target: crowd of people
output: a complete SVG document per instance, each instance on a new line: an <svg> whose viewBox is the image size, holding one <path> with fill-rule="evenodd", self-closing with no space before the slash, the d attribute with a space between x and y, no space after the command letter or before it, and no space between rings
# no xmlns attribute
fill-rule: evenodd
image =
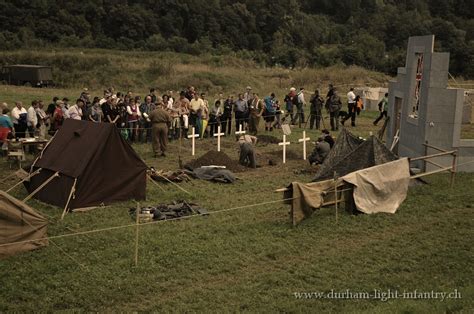
<svg viewBox="0 0 474 314"><path fill-rule="evenodd" d="M283 123L305 127L309 124L310 129L326 129L323 117L323 110L328 111L331 131L337 131L340 125L351 119L351 125L355 126L356 117L364 107L361 97L355 94L352 87L347 95L348 112L342 110L343 104L335 87L330 84L328 92L324 98L318 89L309 97L309 118L305 119L305 106L307 106L304 87L297 90L293 86L280 102L274 93L261 97L249 86L235 97L231 94L226 97L221 93L210 103L205 93L199 93L193 86L189 86L177 95L170 91L161 93L152 88L144 98L129 91L128 93L117 92L112 88L106 89L101 97L92 97L87 89L83 90L75 102L71 103L68 98L54 97L49 105L45 106L43 100L33 100L27 110L19 100L10 111L8 104L2 103L2 115L0 119L0 141L4 143L7 138L18 138L38 136L44 138L47 132L52 135L59 129L66 119L86 120L96 123L114 123L124 138L131 142L153 142L155 154L166 152L166 141L181 138L187 138L193 128L199 138L211 137L220 130L226 136L231 134L234 123L234 131L245 130L251 135L257 135L261 121L264 120L265 132L281 128ZM154 124L162 124L159 133ZM386 112L386 103L381 110ZM159 110L159 114L152 114L155 110Z"/></svg>

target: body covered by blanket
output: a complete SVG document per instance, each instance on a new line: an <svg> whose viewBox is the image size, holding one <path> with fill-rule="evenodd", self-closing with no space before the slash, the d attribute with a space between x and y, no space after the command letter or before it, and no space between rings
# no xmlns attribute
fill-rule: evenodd
<svg viewBox="0 0 474 314"><path fill-rule="evenodd" d="M202 167L194 169L190 174L199 179L219 182L226 183L233 183L236 179L235 175L229 170L228 169L211 167Z"/></svg>
<svg viewBox="0 0 474 314"><path fill-rule="evenodd" d="M391 213L395 213L401 203L405 200L407 193L410 179L409 162L407 158L397 160L350 173L341 179L346 182L354 185L354 200L358 210L367 214L382 212Z"/></svg>

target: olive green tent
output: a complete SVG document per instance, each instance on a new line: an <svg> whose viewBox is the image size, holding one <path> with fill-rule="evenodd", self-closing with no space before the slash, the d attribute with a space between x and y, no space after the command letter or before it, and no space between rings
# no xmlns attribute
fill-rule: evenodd
<svg viewBox="0 0 474 314"><path fill-rule="evenodd" d="M34 210L23 202L15 198L3 191L0 191L0 259L23 252L39 248L48 245L47 232L47 220Z"/></svg>

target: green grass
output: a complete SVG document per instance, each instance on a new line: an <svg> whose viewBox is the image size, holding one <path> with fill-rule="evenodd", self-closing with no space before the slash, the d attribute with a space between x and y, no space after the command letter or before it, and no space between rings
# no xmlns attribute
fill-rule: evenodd
<svg viewBox="0 0 474 314"><path fill-rule="evenodd" d="M334 208L324 208L296 227L292 227L288 215L289 205L277 203L234 210L186 220L140 226L139 267L134 267L135 228L128 228L58 239L45 248L0 260L0 312L81 310L88 311L238 312L406 312L468 312L473 309L472 220L474 175L458 173L453 188L449 188L449 174L427 177L429 184L411 188L406 200L395 215L382 214L354 216L339 212L339 218L336 224ZM161 184L165 192L149 183L147 187L147 201L141 205L150 205L184 198L198 203L211 211L282 199L282 195L273 191L294 181L309 182L313 175L294 171L311 167L302 160L289 159L286 165L262 168L237 174L240 180L230 185L194 180L180 185L193 194L189 196L170 185ZM129 207L136 206L133 201L114 204L88 212L68 214L63 221L58 220L62 210L31 199L28 204L51 217L48 234L52 236L134 223L127 213ZM450 292L456 289L461 293L462 299L436 300L391 299L387 301L365 300L295 299L294 292L332 291L408 290ZM178 168L177 143L172 142L168 157L153 159L150 145L138 144L133 146L149 165L159 169L172 170ZM376 113L364 111L359 118L357 128L351 129L356 135L365 136L378 130L371 125ZM75 90L26 90L21 96L26 99L40 95L50 97L56 93L69 93ZM197 142L198 156L216 147L215 140L204 139ZM230 138L225 138L222 150L233 158L237 159L237 147ZM301 130L295 128L289 138L292 143L288 149L302 154L302 147L294 142L301 136ZM20 90L7 88L1 91L2 98L15 98ZM184 141L182 154L185 161L191 160L190 141ZM3 159L0 163L1 179L13 172ZM258 146L258 152L279 151L280 146ZM19 187L12 194L21 199L26 196L26 191ZM308 131L313 141L320 132ZM0 187L5 190L12 182L4 182ZM274 130L273 135L280 137L280 133Z"/></svg>

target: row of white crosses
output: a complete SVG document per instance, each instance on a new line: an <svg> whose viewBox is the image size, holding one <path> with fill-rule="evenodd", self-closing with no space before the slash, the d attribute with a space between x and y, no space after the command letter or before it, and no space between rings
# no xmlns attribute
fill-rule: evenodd
<svg viewBox="0 0 474 314"><path fill-rule="evenodd" d="M298 142L303 143L303 159L306 160L306 142L310 140L310 138L306 137L306 133L307 132L303 131L303 137L300 139L298 139ZM286 161L286 146L291 144L292 143L286 141L286 136L287 135L283 134L283 142L278 143L278 145L283 146L283 162L285 165ZM225 136L225 133L221 132L221 126L218 126L218 132L214 134L214 137L217 137L217 151L220 152L221 145L221 136ZM196 128L192 127L192 133L187 137L192 139L192 156L196 155L195 154L195 138L200 136L198 135L200 134L195 134L195 129ZM239 131L235 132L236 135L242 135L246 133L246 131L242 129L242 125L240 123L239 127Z"/></svg>

